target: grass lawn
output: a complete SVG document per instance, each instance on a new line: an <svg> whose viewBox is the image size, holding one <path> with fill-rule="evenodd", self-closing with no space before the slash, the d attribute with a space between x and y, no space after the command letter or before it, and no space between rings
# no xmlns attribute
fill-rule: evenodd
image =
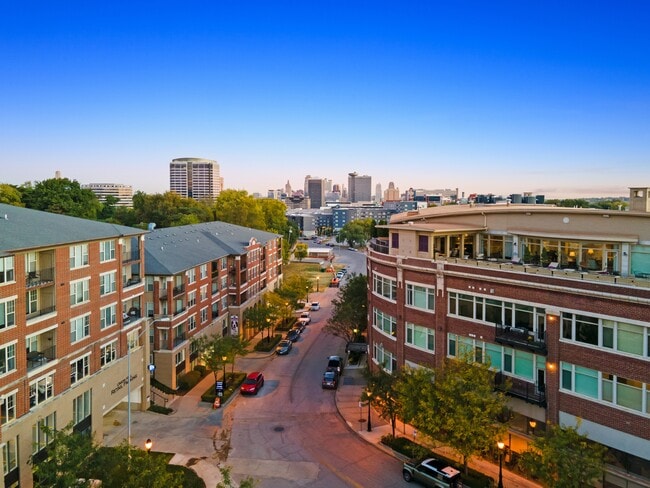
<svg viewBox="0 0 650 488"><path fill-rule="evenodd" d="M334 273L328 272L321 272L321 268L319 263L293 261L283 267L283 273L286 278L296 274L300 274L309 280L312 284L312 292L317 290L317 277L318 279L318 288L321 290L328 287L332 278L336 272L345 267L345 265L333 263Z"/></svg>

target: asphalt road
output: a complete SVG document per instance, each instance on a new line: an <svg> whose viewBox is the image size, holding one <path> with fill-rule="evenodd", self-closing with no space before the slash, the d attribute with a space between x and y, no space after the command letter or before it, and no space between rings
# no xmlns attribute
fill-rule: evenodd
<svg viewBox="0 0 650 488"><path fill-rule="evenodd" d="M321 302L321 311L312 312L312 320L287 356L272 356L261 365L259 359L242 358L237 368L248 371L259 368L265 375L265 385L257 396L237 397L229 407L232 417L230 421L230 451L227 461L237 475L247 474L259 480L259 488L294 487L384 487L409 486L401 478L401 462L365 441L352 431L336 411L334 390L322 390L320 382L329 355L344 355L344 344L341 339L320 332L331 310L330 301L339 289L327 288L311 298ZM352 272L365 270L364 254L345 250L335 259L350 266Z"/></svg>

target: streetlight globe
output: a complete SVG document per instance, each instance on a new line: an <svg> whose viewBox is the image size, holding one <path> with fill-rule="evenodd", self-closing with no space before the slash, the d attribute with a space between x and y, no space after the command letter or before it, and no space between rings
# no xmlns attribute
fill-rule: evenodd
<svg viewBox="0 0 650 488"><path fill-rule="evenodd" d="M505 443L501 441L499 441L498 443L497 441L497 446L499 450L503 450L505 446Z"/></svg>
<svg viewBox="0 0 650 488"><path fill-rule="evenodd" d="M153 444L151 439L149 438L148 438L145 443L145 448L148 453L151 449Z"/></svg>

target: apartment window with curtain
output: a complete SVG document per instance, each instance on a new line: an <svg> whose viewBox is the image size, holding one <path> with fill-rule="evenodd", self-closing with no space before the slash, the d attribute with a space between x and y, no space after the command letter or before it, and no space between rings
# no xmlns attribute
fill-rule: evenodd
<svg viewBox="0 0 650 488"><path fill-rule="evenodd" d="M426 235L419 235L418 238L418 251L421 252L428 252L429 250L429 237Z"/></svg>

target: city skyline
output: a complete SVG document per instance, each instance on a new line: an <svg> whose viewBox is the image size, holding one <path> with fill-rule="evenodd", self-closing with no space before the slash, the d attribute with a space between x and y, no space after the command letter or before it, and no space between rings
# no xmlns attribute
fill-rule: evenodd
<svg viewBox="0 0 650 488"><path fill-rule="evenodd" d="M0 60L5 73L0 94L4 112L0 141L1 182L15 184L53 178L56 171L83 184L99 182L124 184L151 194L169 191L168 161L189 156L218 161L225 187L265 195L269 189L283 188L288 179L296 189L307 174L316 174L343 185L350 171L368 175L385 189L391 181L402 193L409 188L458 188L460 192L505 194L530 192L551 198L568 197L626 196L630 186L649 184L650 84L650 35L644 25L649 9L645 4L607 9L589 4L526 6L512 2L497 6L470 2L461 6L417 3L300 4L251 2L244 4L186 5L183 9L164 4L134 6L123 2L95 6L79 2L63 7L49 3L7 6L1 22Z"/></svg>

